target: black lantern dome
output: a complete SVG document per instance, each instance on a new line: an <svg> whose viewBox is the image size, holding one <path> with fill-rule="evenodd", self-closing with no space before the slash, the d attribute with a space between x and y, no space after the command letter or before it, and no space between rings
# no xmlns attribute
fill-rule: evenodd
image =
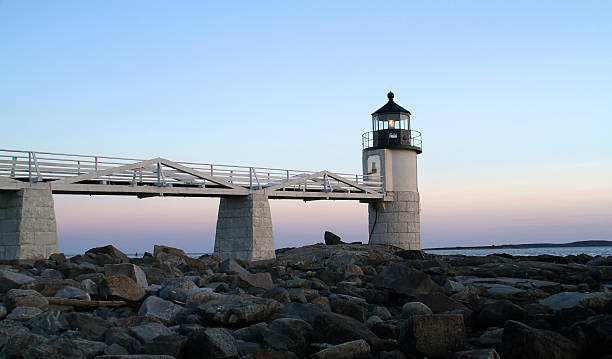
<svg viewBox="0 0 612 359"><path fill-rule="evenodd" d="M392 91L387 94L388 102L372 114L372 137L368 135L364 142L364 150L367 142L367 148L393 148L414 150L421 154L420 132L416 131L411 131L410 124L410 120L411 112L394 102L394 95Z"/></svg>

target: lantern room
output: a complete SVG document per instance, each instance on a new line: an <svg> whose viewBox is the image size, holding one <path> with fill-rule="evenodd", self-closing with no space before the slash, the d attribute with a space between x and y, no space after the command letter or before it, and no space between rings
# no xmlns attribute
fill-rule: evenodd
<svg viewBox="0 0 612 359"><path fill-rule="evenodd" d="M387 95L389 102L372 114L372 119L373 131L392 129L397 129L410 130L410 112L394 102L394 94L390 91Z"/></svg>
<svg viewBox="0 0 612 359"><path fill-rule="evenodd" d="M386 104L372 114L372 132L368 132L363 135L363 141L364 149L394 148L399 149L407 149L416 151L417 153L421 153L421 136L420 132L411 130L410 125L411 112L394 102L394 94L390 91L387 95L388 101Z"/></svg>

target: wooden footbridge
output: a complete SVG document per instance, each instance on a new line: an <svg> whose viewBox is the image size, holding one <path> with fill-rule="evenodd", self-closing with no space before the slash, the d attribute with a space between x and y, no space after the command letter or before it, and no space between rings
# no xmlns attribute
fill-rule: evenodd
<svg viewBox="0 0 612 359"><path fill-rule="evenodd" d="M172 161L164 158L142 159L114 157L0 149L0 190L15 190L27 188L47 188L56 194L115 195L132 195L141 198L155 196L210 197L231 196L244 196L254 193L264 194L273 199L296 199L311 200L324 199L347 200L379 200L384 198L383 180L380 176L369 177L359 174L334 173L326 170L316 171L306 171L286 169L239 166L220 164Z"/></svg>

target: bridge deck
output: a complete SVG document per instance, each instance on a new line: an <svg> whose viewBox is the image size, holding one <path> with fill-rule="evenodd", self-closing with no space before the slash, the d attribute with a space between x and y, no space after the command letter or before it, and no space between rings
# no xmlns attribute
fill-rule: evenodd
<svg viewBox="0 0 612 359"><path fill-rule="evenodd" d="M148 160L90 155L82 155L0 149L0 190L14 190L22 188L48 186L53 193L64 194L131 195L141 197L160 196L208 197L231 196L243 196L252 193L265 193L271 198L300 199L308 200L317 199L377 200L385 198L381 177L353 174L343 174L326 171L306 171L272 168L265 168L189 162L175 162L160 157Z"/></svg>

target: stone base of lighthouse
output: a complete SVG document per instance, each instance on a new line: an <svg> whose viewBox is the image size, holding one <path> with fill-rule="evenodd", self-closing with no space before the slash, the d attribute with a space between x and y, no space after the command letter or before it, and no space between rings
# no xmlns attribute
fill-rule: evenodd
<svg viewBox="0 0 612 359"><path fill-rule="evenodd" d="M368 205L370 240L370 244L382 244L391 245L408 250L421 250L420 237L420 214L419 193L414 191L396 191L387 193L392 196L393 200L388 202L373 202Z"/></svg>
<svg viewBox="0 0 612 359"><path fill-rule="evenodd" d="M46 259L52 254L58 252L58 239L53 200L51 190L47 189L32 189L31 188L13 191L4 190L0 192L0 261Z"/></svg>
<svg viewBox="0 0 612 359"><path fill-rule="evenodd" d="M270 208L267 195L251 194L243 197L222 197L220 200L216 230L214 254L224 259L232 258L251 261L275 259L275 251Z"/></svg>

